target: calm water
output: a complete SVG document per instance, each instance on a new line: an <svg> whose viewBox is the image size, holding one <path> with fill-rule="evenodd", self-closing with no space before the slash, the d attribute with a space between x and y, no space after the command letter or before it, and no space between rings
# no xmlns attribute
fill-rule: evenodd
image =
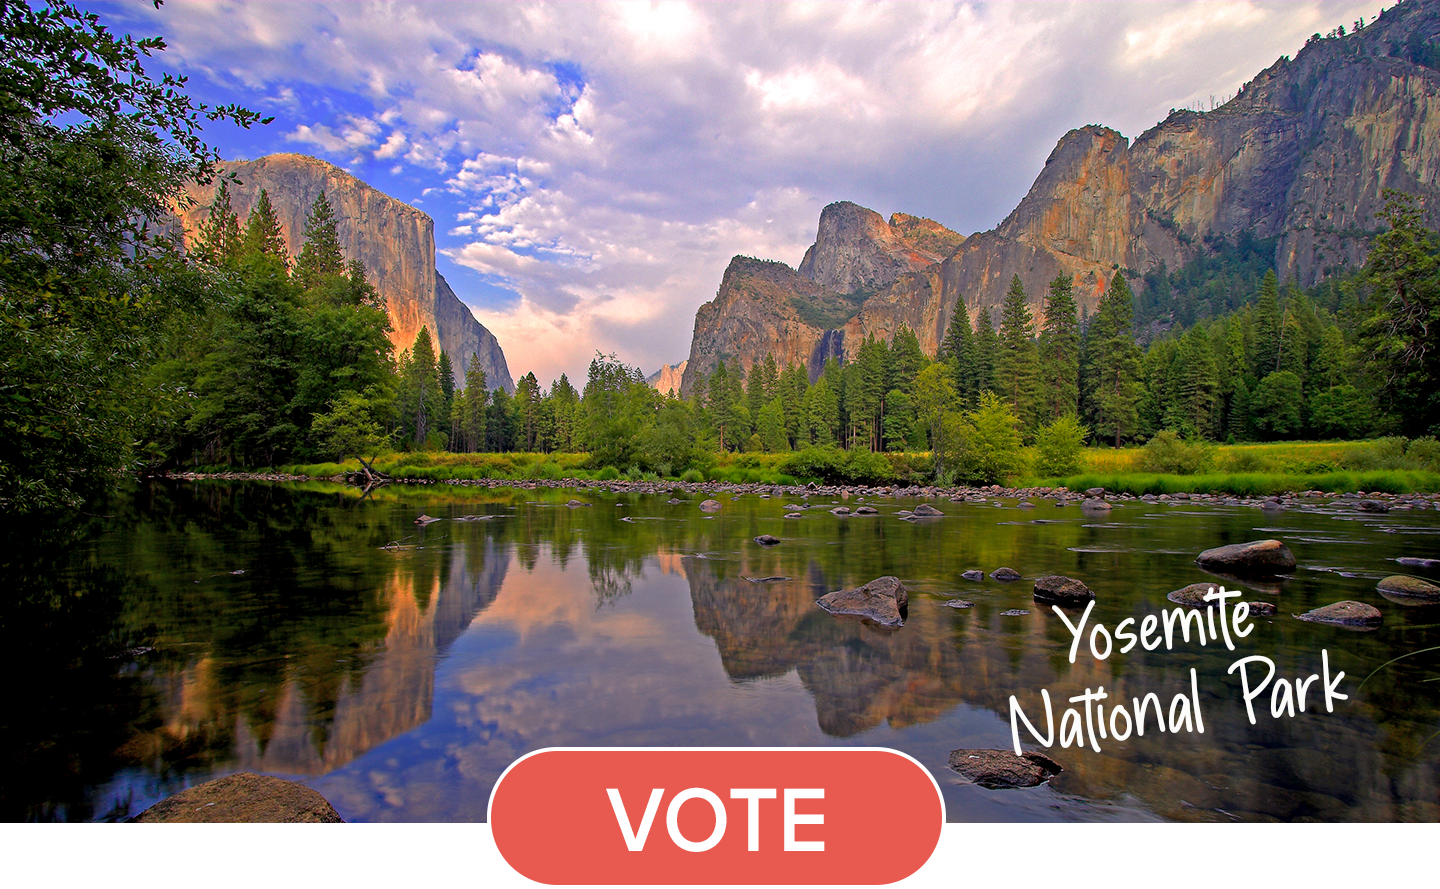
<svg viewBox="0 0 1440 889"><path fill-rule="evenodd" d="M722 497L723 511L706 518L696 498L584 493L592 507L566 508L571 492L390 487L370 501L339 485L151 484L99 505L79 529L10 531L2 557L7 589L0 620L13 679L3 718L0 816L8 820L122 820L183 787L243 769L294 777L320 790L348 821L483 821L493 781L527 750L560 745L867 745L908 751L938 778L951 820L1440 820L1440 656L1409 656L1360 681L1391 658L1440 644L1440 609L1401 608L1374 591L1399 556L1440 557L1440 512L1366 515L1332 506L1265 516L1256 509L1129 503L1100 518L1069 508L939 503L948 516L911 524L894 516L917 501L879 500L880 516L839 518L818 507L786 521L788 498ZM1192 562L1201 548L1270 536L1286 540L1301 564L1292 580L1239 587L1281 609L1231 651L1191 644L1067 662L1071 635L1059 618L1031 601L1029 577L1058 572L1084 579L1099 596L1091 625L1160 612L1171 589L1208 578ZM1048 752L1067 769L1048 787L994 793L965 783L945 766L951 748L1010 746L1009 695L1039 719L1042 687L1058 705L1089 686L1130 698L1154 691L1166 702L1187 689L1196 668L1205 733L1159 733ZM1272 657L1282 678L1320 673L1322 648L1349 698L1326 714L1315 683L1307 712L1272 719L1268 693L1258 700L1258 725L1249 725L1230 663L1249 654ZM905 627L891 631L821 612L816 597L887 573L900 576L912 592ZM1350 597L1381 608L1385 625L1368 634L1295 621L1289 614ZM965 582L960 572L1007 565L1028 577L1019 583ZM763 532L785 539L771 550L750 541ZM447 519L420 529L412 521L421 512ZM944 605L957 596L976 603L966 610Z"/></svg>

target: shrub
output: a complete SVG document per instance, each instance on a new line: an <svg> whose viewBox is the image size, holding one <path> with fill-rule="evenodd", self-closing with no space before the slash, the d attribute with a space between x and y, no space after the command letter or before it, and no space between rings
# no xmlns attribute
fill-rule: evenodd
<svg viewBox="0 0 1440 889"><path fill-rule="evenodd" d="M1036 470L1041 476L1064 476L1079 472L1081 468L1081 455L1085 439L1090 431L1078 422L1074 415L1066 414L1037 431L1035 447L1038 455Z"/></svg>
<svg viewBox="0 0 1440 889"><path fill-rule="evenodd" d="M1411 441L1406 452L1407 456L1415 463L1417 468L1433 471L1440 471L1440 444L1434 437L1428 436Z"/></svg>
<svg viewBox="0 0 1440 889"><path fill-rule="evenodd" d="M700 470L692 468L685 471L680 477L680 481L687 483L699 483L705 481L705 476Z"/></svg>
<svg viewBox="0 0 1440 889"><path fill-rule="evenodd" d="M1191 475L1211 469L1214 462L1214 447L1203 442L1183 440L1175 431L1166 429L1159 432L1144 447L1143 471Z"/></svg>

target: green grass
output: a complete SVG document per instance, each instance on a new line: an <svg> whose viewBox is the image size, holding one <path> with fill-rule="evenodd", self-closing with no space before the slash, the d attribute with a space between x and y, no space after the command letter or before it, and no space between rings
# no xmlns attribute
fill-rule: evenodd
<svg viewBox="0 0 1440 889"><path fill-rule="evenodd" d="M1145 473L1085 473L1060 479L1041 480L1044 484L1065 486L1072 490L1102 487L1109 491L1136 494L1215 493L1242 496L1264 496L1289 492L1316 490L1327 492L1383 492L1397 494L1440 491L1440 473L1426 471L1374 470L1357 472L1291 473L1211 473L1192 475Z"/></svg>

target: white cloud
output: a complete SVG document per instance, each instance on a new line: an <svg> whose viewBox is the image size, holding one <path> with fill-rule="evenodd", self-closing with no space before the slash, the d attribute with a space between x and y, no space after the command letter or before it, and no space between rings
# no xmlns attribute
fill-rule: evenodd
<svg viewBox="0 0 1440 889"><path fill-rule="evenodd" d="M798 263L823 205L838 199L929 216L967 233L993 226L1017 203L1066 129L1101 122L1133 138L1175 108L1230 94L1279 55L1296 53L1308 34L1378 12L1379 4L1348 0L1222 2L611 4L241 3L170 2L158 14L129 3L113 9L167 35L170 63L240 94L259 94L282 113L281 134L336 161L402 178L436 217L442 257L518 294L478 313L499 336L514 372L580 373L597 347L650 369L685 357L696 307L713 296L729 256L744 253Z"/></svg>

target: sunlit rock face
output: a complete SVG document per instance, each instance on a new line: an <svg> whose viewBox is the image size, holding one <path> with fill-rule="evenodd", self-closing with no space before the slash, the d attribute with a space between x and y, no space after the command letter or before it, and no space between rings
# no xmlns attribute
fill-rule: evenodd
<svg viewBox="0 0 1440 889"><path fill-rule="evenodd" d="M818 353L853 358L868 335L889 339L902 324L909 326L933 356L957 304L962 301L973 321L983 311L994 319L1013 278L1019 277L1038 318L1050 280L1069 276L1080 308L1092 313L1117 270L1140 288L1140 275L1162 263L1172 270L1207 251L1206 240L1249 233L1260 239L1277 238L1275 261L1282 278L1305 286L1364 262L1367 242L1385 224L1375 218L1390 187L1423 197L1432 227L1440 218L1440 75L1423 49L1440 31L1440 0L1419 0L1394 6L1370 26L1344 37L1312 40L1293 59L1283 57L1248 83L1234 99L1209 112L1177 111L1133 141L1099 124L1076 128L1060 139L1024 199L996 228L965 238L927 220L895 214L887 224L877 213L847 202L831 204L822 213L816 239L791 281L771 270L765 301L799 311L760 307L733 292L745 281L728 271L716 297L697 312L686 390L696 372L709 373L720 358L748 369L770 351L779 362L814 364ZM773 321L774 333L756 329Z"/></svg>
<svg viewBox="0 0 1440 889"><path fill-rule="evenodd" d="M681 391L683 375L688 363L686 360L674 365L665 365L659 370L647 377L647 382L660 393L665 394L673 392L677 394Z"/></svg>
<svg viewBox="0 0 1440 889"><path fill-rule="evenodd" d="M325 161L299 154L277 154L246 162L221 163L220 174L236 176L230 187L232 207L243 222L264 189L269 194L291 257L299 256L308 212L322 190L334 208L341 247L347 258L364 262L368 278L385 300L393 329L391 339L398 351L410 348L422 325L428 327L440 347L450 358L460 385L471 355L478 355L489 386L515 389L502 349L491 332L481 324L435 269L434 221L423 212L389 196ZM194 204L180 214L188 241L192 241L209 210L216 185L192 185L186 190Z"/></svg>

